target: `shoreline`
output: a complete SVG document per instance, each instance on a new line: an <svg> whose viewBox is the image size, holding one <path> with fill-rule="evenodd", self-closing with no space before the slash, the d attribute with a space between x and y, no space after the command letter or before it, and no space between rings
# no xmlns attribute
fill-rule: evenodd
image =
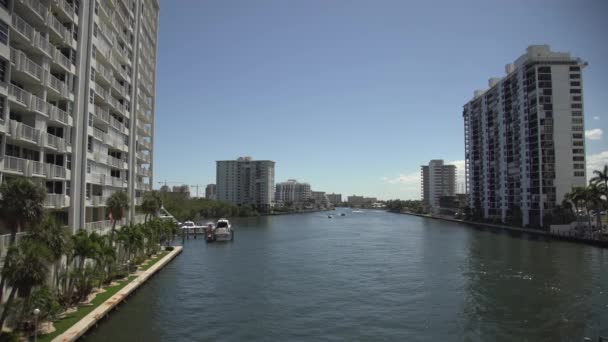
<svg viewBox="0 0 608 342"><path fill-rule="evenodd" d="M68 329L63 333L55 337L52 341L55 342L76 341L88 331L96 326L99 321L107 315L142 285L183 251L183 246L174 246L174 250L170 252L148 269L144 271L116 293L105 301L75 324Z"/></svg>
<svg viewBox="0 0 608 342"><path fill-rule="evenodd" d="M543 236L549 239L554 240L564 241L595 246L595 247L608 248L608 240L601 240L587 239L573 236L569 234L556 234L545 231L534 229L510 226L506 225L471 221L431 215L406 212L394 213L397 214L403 214L444 221L464 224L466 225L483 228L488 228L527 234L538 236Z"/></svg>

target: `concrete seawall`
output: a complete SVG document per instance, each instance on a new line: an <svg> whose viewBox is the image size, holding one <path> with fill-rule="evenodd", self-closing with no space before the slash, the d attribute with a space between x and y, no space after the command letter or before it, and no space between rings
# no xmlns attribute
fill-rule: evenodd
<svg viewBox="0 0 608 342"><path fill-rule="evenodd" d="M183 247L179 246L175 246L173 251L166 255L147 270L143 271L132 281L107 300L100 305L71 327L62 334L51 340L54 342L60 342L75 341L93 327L105 316L112 310L129 296L133 292L147 281L153 275L161 269L183 251Z"/></svg>
<svg viewBox="0 0 608 342"><path fill-rule="evenodd" d="M504 230L538 236L543 236L548 238L562 241L566 241L592 245L597 247L608 248L608 240L599 240L582 238L569 234L556 234L545 231L535 229L515 227L511 226L496 224L471 221L456 219L452 218L405 212L400 213L403 214L410 215L439 220L458 223L483 228L488 228Z"/></svg>

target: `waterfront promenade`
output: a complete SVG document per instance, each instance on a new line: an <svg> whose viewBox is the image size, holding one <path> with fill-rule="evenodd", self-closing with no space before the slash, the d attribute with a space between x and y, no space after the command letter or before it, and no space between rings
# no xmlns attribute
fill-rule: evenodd
<svg viewBox="0 0 608 342"><path fill-rule="evenodd" d="M63 342L74 341L84 335L87 331L93 327L105 316L161 269L183 251L183 247L179 246L175 246L173 251L171 251L147 270L142 270L137 273L137 277L111 297L92 311L87 315L63 333L52 340L54 342Z"/></svg>

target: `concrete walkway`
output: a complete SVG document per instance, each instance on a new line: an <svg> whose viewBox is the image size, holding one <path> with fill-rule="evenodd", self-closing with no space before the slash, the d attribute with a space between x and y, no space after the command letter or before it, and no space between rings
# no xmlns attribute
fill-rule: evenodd
<svg viewBox="0 0 608 342"><path fill-rule="evenodd" d="M92 311L78 322L63 333L51 341L55 342L75 341L91 328L101 319L139 287L143 284L154 274L168 263L176 256L182 252L183 247L175 245L175 249L158 261L151 267L145 271L138 272L138 276L132 281L107 300Z"/></svg>

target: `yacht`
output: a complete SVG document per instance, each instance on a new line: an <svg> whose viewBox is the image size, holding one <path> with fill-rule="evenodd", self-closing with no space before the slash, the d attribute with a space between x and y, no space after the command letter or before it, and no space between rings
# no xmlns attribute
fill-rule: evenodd
<svg viewBox="0 0 608 342"><path fill-rule="evenodd" d="M234 236L234 233L228 220L223 218L222 218L218 220L214 230L214 240L217 241L232 241Z"/></svg>

